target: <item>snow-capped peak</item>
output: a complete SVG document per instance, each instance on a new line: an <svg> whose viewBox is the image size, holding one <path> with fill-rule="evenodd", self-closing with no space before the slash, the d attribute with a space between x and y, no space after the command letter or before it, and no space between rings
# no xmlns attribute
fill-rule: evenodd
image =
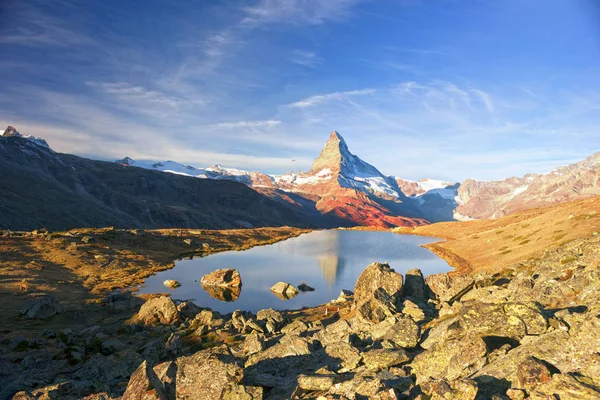
<svg viewBox="0 0 600 400"><path fill-rule="evenodd" d="M25 139L37 145L50 149L50 148L47 142L43 139L30 135L24 135L20 133L13 127L9 125L2 135L2 137L17 137Z"/></svg>

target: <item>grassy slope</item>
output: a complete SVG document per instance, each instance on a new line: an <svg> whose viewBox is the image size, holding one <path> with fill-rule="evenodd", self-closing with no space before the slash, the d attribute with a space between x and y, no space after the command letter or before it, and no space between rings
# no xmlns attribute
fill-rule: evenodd
<svg viewBox="0 0 600 400"><path fill-rule="evenodd" d="M443 238L447 241L428 246L434 251L448 260L459 272L468 270L477 271L494 271L504 267L538 257L546 250L559 246L569 241L580 238L587 238L600 231L600 196L592 198L524 211L494 220L486 220L438 223L413 229L399 229L402 232Z"/></svg>

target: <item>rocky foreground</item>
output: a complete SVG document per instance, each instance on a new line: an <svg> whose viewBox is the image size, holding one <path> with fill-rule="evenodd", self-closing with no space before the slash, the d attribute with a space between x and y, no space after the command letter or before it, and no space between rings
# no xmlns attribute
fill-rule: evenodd
<svg viewBox="0 0 600 400"><path fill-rule="evenodd" d="M10 336L2 341L3 356L0 360L1 398L28 399L50 398L125 399L271 399L298 398L355 399L585 399L600 398L600 270L600 240L596 238L575 241L548 252L541 258L507 268L500 273L454 276L439 274L424 278L416 268L403 277L385 264L370 264L358 279L353 294L345 293L329 305L304 312L280 312L268 309L254 314L239 311L226 315L163 296L145 300L123 293L112 294L105 299L105 306L114 310L138 310L130 320L112 327L93 326L80 331L46 331L38 337ZM24 318L49 318L62 311L60 304L43 297L24 311Z"/></svg>

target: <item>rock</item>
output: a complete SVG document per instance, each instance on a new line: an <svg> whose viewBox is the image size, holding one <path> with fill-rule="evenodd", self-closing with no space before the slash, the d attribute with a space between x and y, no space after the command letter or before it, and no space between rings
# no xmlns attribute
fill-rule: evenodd
<svg viewBox="0 0 600 400"><path fill-rule="evenodd" d="M292 285L284 282L278 282L269 289L275 294L280 296L277 297L284 299L289 299L295 297L298 293L298 289Z"/></svg>
<svg viewBox="0 0 600 400"><path fill-rule="evenodd" d="M153 369L157 376L164 386L167 398L172 399L176 399L176 386L175 388L176 380L177 366L176 362L172 361L167 361L154 366Z"/></svg>
<svg viewBox="0 0 600 400"><path fill-rule="evenodd" d="M165 344L165 349L169 355L175 357L181 354L182 347L182 343L180 335L179 335L172 333L168 339Z"/></svg>
<svg viewBox="0 0 600 400"><path fill-rule="evenodd" d="M600 398L600 387L590 382L590 380L584 381L581 377L570 374L555 374L552 378L543 383L531 390L529 399L534 400L559 399L570 399L579 400L596 399Z"/></svg>
<svg viewBox="0 0 600 400"><path fill-rule="evenodd" d="M547 366L538 360L532 357L531 357L517 366L517 379L520 388L529 388L548 381L551 377L551 373Z"/></svg>
<svg viewBox="0 0 600 400"><path fill-rule="evenodd" d="M171 289L173 289L177 288L181 286L181 284L179 281L175 280L166 280L163 282L164 286L165 286Z"/></svg>
<svg viewBox="0 0 600 400"><path fill-rule="evenodd" d="M125 348L125 344L118 339L116 338L111 338L107 340L102 342L101 347L102 353L106 355L112 354L116 352L118 352L124 349Z"/></svg>
<svg viewBox="0 0 600 400"><path fill-rule="evenodd" d="M243 372L226 346L220 346L198 352L188 357L181 357L177 359L176 391L176 399L189 400L201 398L212 399L262 399L262 390L258 388L249 388L240 384Z"/></svg>
<svg viewBox="0 0 600 400"><path fill-rule="evenodd" d="M350 324L345 319L341 319L319 331L313 335L314 339L318 340L324 346L335 343L349 343L350 339L350 334L352 334L352 328Z"/></svg>
<svg viewBox="0 0 600 400"><path fill-rule="evenodd" d="M64 307L55 299L49 296L45 296L37 299L27 304L20 312L25 318L30 319L46 319L51 317L64 311Z"/></svg>
<svg viewBox="0 0 600 400"><path fill-rule="evenodd" d="M185 301L181 302L176 305L178 313L179 313L180 317L182 317L186 319L191 319L195 318L197 314L199 314L202 310L202 309L193 303L189 301Z"/></svg>
<svg viewBox="0 0 600 400"><path fill-rule="evenodd" d="M147 325L158 325L156 324L168 325L180 323L181 321L177 308L175 304L170 297L162 296L161 297L153 298L144 303L135 317L134 316L134 321Z"/></svg>
<svg viewBox="0 0 600 400"><path fill-rule="evenodd" d="M247 335L243 344L243 349L242 347L243 352L246 357L263 351L265 348L264 336L260 334L251 334Z"/></svg>
<svg viewBox="0 0 600 400"><path fill-rule="evenodd" d="M510 388L512 389L508 389L506 393L507 397L511 400L524 400L526 396L526 392L524 390L516 388Z"/></svg>
<svg viewBox="0 0 600 400"><path fill-rule="evenodd" d="M259 310L256 316L257 320L265 325L265 328L268 333L274 333L280 330L284 323L284 318L282 314L278 311L270 309Z"/></svg>
<svg viewBox="0 0 600 400"><path fill-rule="evenodd" d="M370 350L362 354L364 364L371 369L384 369L401 364L406 363L412 359L404 349L373 349L375 350Z"/></svg>
<svg viewBox="0 0 600 400"><path fill-rule="evenodd" d="M241 277L238 271L234 269L219 269L203 276L201 280L201 285L204 287L226 287L230 288L235 287L241 287L242 285Z"/></svg>
<svg viewBox="0 0 600 400"><path fill-rule="evenodd" d="M417 383L421 382L429 378L453 380L466 377L479 370L486 362L487 347L485 342L478 336L468 336L463 338L446 340L439 343L433 346L429 349L417 355L411 364L413 371L417 377Z"/></svg>
<svg viewBox="0 0 600 400"><path fill-rule="evenodd" d="M303 338L293 335L288 336L286 335L280 339L279 343L276 344L259 353L253 355L249 357L244 367L246 367L254 365L264 360L273 359L279 359L289 357L291 358L295 356L307 355L311 353L311 349L308 342Z"/></svg>
<svg viewBox="0 0 600 400"><path fill-rule="evenodd" d="M396 317L397 322L389 329L384 338L393 342L398 346L405 348L411 348L416 347L420 340L421 336L421 331L419 326L411 317L401 315Z"/></svg>
<svg viewBox="0 0 600 400"><path fill-rule="evenodd" d="M324 350L326 354L333 358L342 360L341 364L342 368L348 370L352 370L356 368L362 360L362 356L360 352L354 347L348 343L344 342L335 342L325 346Z"/></svg>
<svg viewBox="0 0 600 400"><path fill-rule="evenodd" d="M430 394L432 400L473 400L476 398L478 391L478 387L476 382L468 379L460 379L449 382L445 380L437 381L431 386L432 390Z"/></svg>
<svg viewBox="0 0 600 400"><path fill-rule="evenodd" d="M448 302L450 303L459 299L473 287L474 283L474 279L470 276L459 276L451 277L446 273L442 273L438 274L433 274L426 277L425 280L427 286L435 296L437 298L441 301Z"/></svg>
<svg viewBox="0 0 600 400"><path fill-rule="evenodd" d="M406 315L410 316L415 322L420 322L426 320L427 318L426 314L423 308L418 305L410 300L406 299L402 304L401 312Z"/></svg>
<svg viewBox="0 0 600 400"><path fill-rule="evenodd" d="M186 245L190 246L194 243L193 242L191 239L186 239L183 241Z"/></svg>
<svg viewBox="0 0 600 400"><path fill-rule="evenodd" d="M300 320L296 320L291 323L285 326L281 329L281 332L285 334L294 334L298 335L308 330L308 326L303 322Z"/></svg>
<svg viewBox="0 0 600 400"><path fill-rule="evenodd" d="M334 303L341 303L353 300L354 296L354 294L351 290L342 289L338 298L332 301Z"/></svg>
<svg viewBox="0 0 600 400"><path fill-rule="evenodd" d="M403 287L403 275L396 273L388 264L374 263L366 267L357 280L354 292L354 301L359 317L366 321L377 323L396 313Z"/></svg>
<svg viewBox="0 0 600 400"><path fill-rule="evenodd" d="M136 371L132 374L124 394L121 400L167 400L167 395L164 387L162 383L147 361L143 361Z"/></svg>
<svg viewBox="0 0 600 400"><path fill-rule="evenodd" d="M330 375L298 375L298 385L301 389L309 391L326 391L330 389L334 384L334 376Z"/></svg>
<svg viewBox="0 0 600 400"><path fill-rule="evenodd" d="M95 243L95 238L89 236L85 236L81 238L81 242L86 243L84 244Z"/></svg>
<svg viewBox="0 0 600 400"><path fill-rule="evenodd" d="M426 299L426 292L425 281L422 273L420 269L416 268L410 270L406 272L406 275L404 289L404 296L412 298L416 300L422 300Z"/></svg>
<svg viewBox="0 0 600 400"><path fill-rule="evenodd" d="M119 311L135 309L138 305L143 303L143 300L137 297L132 296L130 292L123 292L118 290L107 295L104 301L107 303L109 308Z"/></svg>
<svg viewBox="0 0 600 400"><path fill-rule="evenodd" d="M316 290L312 287L304 283L299 284L297 288L299 289L297 290L304 292L312 291Z"/></svg>

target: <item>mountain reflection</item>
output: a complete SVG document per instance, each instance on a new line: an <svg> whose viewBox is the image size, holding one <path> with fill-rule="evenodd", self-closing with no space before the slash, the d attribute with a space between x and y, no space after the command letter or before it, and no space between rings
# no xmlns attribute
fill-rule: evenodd
<svg viewBox="0 0 600 400"><path fill-rule="evenodd" d="M343 259L336 255L331 254L331 255L318 256L318 261L324 277L328 287L332 287L336 284L338 279L338 275L344 267Z"/></svg>

